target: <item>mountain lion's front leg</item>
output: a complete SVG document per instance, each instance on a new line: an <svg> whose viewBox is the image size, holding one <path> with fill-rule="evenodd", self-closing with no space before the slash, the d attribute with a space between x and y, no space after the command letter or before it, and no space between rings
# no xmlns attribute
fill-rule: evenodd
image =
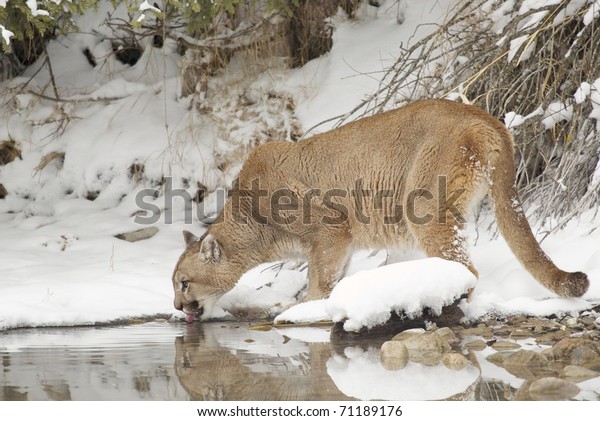
<svg viewBox="0 0 600 421"><path fill-rule="evenodd" d="M330 229L322 230L326 232L320 233L318 241L314 243L308 252L308 275L309 279L308 292L302 301L308 301L326 298L329 296L336 282L342 278L349 258L350 250L350 236L343 229Z"/></svg>

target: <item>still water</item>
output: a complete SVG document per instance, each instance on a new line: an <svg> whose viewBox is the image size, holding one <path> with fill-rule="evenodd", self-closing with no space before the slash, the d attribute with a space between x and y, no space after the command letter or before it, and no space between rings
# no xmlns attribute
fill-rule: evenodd
<svg viewBox="0 0 600 421"><path fill-rule="evenodd" d="M386 370L380 362L379 349L386 337L332 340L329 328L316 327L273 329L265 331L251 330L248 323L202 323L185 324L153 322L144 324L114 327L35 329L0 332L0 356L3 364L0 379L0 400L339 400L362 399L416 400L455 399L478 400L508 398L519 382L516 378L493 379L482 375L486 362L483 354L478 358L484 365L476 361L459 371L450 369L443 365L427 366L411 362L401 370Z"/></svg>

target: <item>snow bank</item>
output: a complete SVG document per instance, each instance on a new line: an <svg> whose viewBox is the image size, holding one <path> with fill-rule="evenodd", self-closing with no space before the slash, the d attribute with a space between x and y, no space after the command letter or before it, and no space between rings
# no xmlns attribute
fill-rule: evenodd
<svg viewBox="0 0 600 421"><path fill-rule="evenodd" d="M349 331L357 331L364 327L369 328L385 323L393 313L403 313L411 318L419 316L426 307L435 313L440 314L443 306L451 304L475 284L476 278L464 265L438 258L428 258L392 264L367 271L362 271L341 280L333 290L329 299L300 304L279 315L274 321L279 322L291 322L325 320L344 321L344 330Z"/></svg>

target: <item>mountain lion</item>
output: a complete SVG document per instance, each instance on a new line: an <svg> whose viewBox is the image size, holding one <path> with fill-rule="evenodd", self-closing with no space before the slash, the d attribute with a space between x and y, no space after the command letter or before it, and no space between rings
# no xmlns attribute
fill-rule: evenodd
<svg viewBox="0 0 600 421"><path fill-rule="evenodd" d="M467 217L489 191L499 230L520 262L540 283L560 296L579 297L587 291L590 282L583 272L566 272L558 268L540 248L524 215L515 185L514 144L508 129L494 117L476 107L446 100L424 100L395 110L364 118L297 143L273 142L265 144L252 151L239 174L238 183L216 221L201 239L184 230L187 247L177 263L172 279L175 295L174 306L186 313L188 321L206 317L219 297L233 288L242 274L261 263L299 256L307 258L309 284L305 301L327 297L336 281L342 278L349 257L354 249L418 246L428 255L462 263L477 275L468 255L463 230Z"/></svg>

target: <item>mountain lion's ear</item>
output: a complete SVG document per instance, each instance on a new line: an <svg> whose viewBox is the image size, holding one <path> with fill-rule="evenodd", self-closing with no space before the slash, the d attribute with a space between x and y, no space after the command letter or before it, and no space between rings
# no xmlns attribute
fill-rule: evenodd
<svg viewBox="0 0 600 421"><path fill-rule="evenodd" d="M186 246L188 246L199 239L199 238L192 233L188 231L184 230L183 233L183 235Z"/></svg>
<svg viewBox="0 0 600 421"><path fill-rule="evenodd" d="M220 261L221 252L219 244L216 239L212 234L208 234L202 241L200 251L201 255L207 260L216 263Z"/></svg>

